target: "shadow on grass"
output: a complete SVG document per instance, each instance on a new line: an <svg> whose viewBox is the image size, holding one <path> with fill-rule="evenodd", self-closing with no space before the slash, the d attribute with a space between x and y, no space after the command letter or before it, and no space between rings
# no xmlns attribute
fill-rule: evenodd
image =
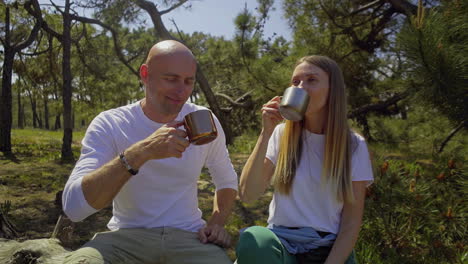
<svg viewBox="0 0 468 264"><path fill-rule="evenodd" d="M15 163L18 164L20 163L20 161L13 152L3 152L4 156L5 159Z"/></svg>

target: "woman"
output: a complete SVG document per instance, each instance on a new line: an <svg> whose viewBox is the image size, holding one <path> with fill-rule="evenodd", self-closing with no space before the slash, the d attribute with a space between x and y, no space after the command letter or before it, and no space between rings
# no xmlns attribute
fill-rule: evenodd
<svg viewBox="0 0 468 264"><path fill-rule="evenodd" d="M262 130L256 145L241 174L239 195L244 202L254 201L264 193L271 181L275 190L269 209L268 227L252 227L245 230L241 235L236 251L239 264L258 263L355 263L353 249L358 237L364 208L365 189L373 180L371 164L366 144L363 138L350 130L347 121L347 116L345 88L342 72L336 62L325 56L308 56L299 60L292 75L291 84L306 90L310 97L308 108L302 121L298 122L288 121L278 125L283 119L278 110L280 97L276 96L262 107Z"/></svg>

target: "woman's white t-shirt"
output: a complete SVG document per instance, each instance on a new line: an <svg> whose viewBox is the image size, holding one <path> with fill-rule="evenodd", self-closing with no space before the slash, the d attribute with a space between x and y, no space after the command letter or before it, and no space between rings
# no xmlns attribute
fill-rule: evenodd
<svg viewBox="0 0 468 264"><path fill-rule="evenodd" d="M325 135L315 134L303 129L302 140L302 149L301 158L292 185L291 191L288 196L275 191L269 209L269 214L268 223L271 224L292 227L311 227L318 231L330 232L336 234L338 233L343 206L343 202L339 202L332 194L327 184L321 184L321 174L324 152ZM373 175L371 163L366 143L363 137L354 133L354 137L357 144L353 149L351 165L352 175L352 181L367 181L367 186L373 182ZM269 142L266 156L275 166L277 161L279 148L279 144L284 128L284 124L280 124L276 128Z"/></svg>

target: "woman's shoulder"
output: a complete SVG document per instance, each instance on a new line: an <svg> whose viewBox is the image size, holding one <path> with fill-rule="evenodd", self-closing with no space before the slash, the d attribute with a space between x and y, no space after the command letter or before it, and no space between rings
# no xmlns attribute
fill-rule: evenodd
<svg viewBox="0 0 468 264"><path fill-rule="evenodd" d="M285 126L285 125L284 121L283 123L278 124L275 128L273 132L273 137L279 137L283 134Z"/></svg>
<svg viewBox="0 0 468 264"><path fill-rule="evenodd" d="M351 137L351 148L353 153L359 150L364 148L367 149L367 145L364 136L353 130L350 131Z"/></svg>

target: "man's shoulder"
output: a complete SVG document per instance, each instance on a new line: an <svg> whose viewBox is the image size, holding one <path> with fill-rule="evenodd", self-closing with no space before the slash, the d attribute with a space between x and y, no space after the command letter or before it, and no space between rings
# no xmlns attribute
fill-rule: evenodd
<svg viewBox="0 0 468 264"><path fill-rule="evenodd" d="M135 102L137 103L133 103L126 105L106 110L100 113L96 118L101 118L109 120L127 119L130 116L135 116L139 106L139 102Z"/></svg>
<svg viewBox="0 0 468 264"><path fill-rule="evenodd" d="M137 112L138 102L132 103L127 105L114 108L103 111L96 116L89 126L92 126L112 127L116 124L120 124L123 122L128 122L133 119L137 116Z"/></svg>

